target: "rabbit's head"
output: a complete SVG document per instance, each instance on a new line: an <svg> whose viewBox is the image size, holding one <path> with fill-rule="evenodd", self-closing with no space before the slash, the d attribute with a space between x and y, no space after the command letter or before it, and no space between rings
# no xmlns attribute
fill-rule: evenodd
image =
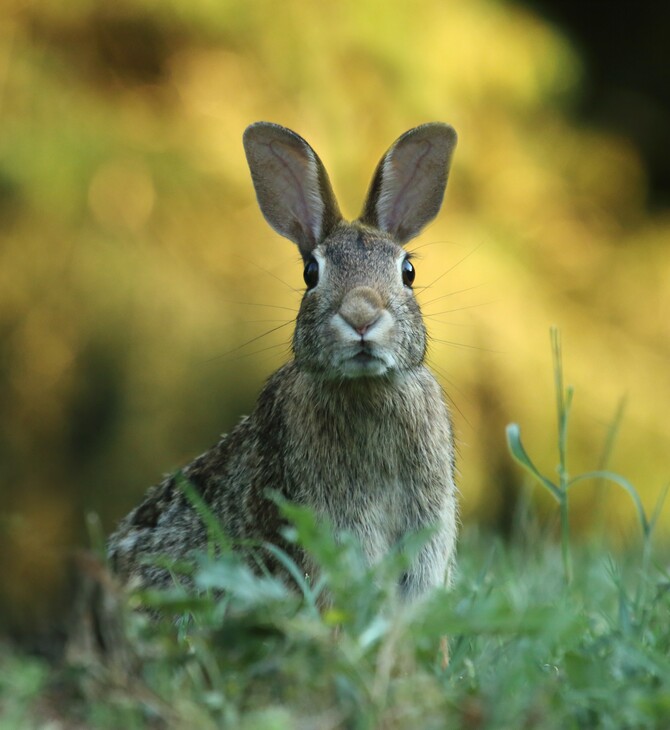
<svg viewBox="0 0 670 730"><path fill-rule="evenodd" d="M391 375L422 364L426 346L426 331L412 288L414 269L407 252L401 247L436 216L442 202L457 134L450 125L436 123L419 126L402 135L383 156L374 174L361 217L352 223L343 221L324 166L307 142L294 132L275 124L260 122L250 125L244 133L244 145L259 204L267 221L277 232L297 243L304 262L304 276L307 287L297 318L293 346L298 365L329 378L352 378Z"/></svg>

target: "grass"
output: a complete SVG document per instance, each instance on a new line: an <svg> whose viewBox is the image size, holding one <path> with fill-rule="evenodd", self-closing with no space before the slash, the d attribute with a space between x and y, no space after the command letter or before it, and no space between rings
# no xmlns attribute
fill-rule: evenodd
<svg viewBox="0 0 670 730"><path fill-rule="evenodd" d="M413 606L398 606L393 588L403 571L407 557L427 536L420 534L374 569L365 567L356 544L345 536L339 542L302 507L282 505L291 524L290 537L315 555L324 573L319 581L306 580L284 554L277 553L300 588L293 592L271 576L256 575L232 553L226 539L201 503L194 504L208 524L213 549L174 569L189 572L198 589L197 596L176 585L169 591L136 593L129 598L130 608L150 608L159 618L128 610L119 642L126 649L103 661L92 652L57 668L0 644L0 728L83 727L108 728L239 728L243 730L445 728L665 728L670 717L670 583L667 546L654 546L654 527L662 500L651 517L646 516L632 484L603 470L570 478L565 450L572 393L564 389L557 332L553 336L559 427L557 482L539 473L523 447L518 426L507 431L512 454L530 474L557 497L561 540L557 545L533 512L531 500L522 500L514 537L508 542L472 528L464 531L459 548L459 570L452 590L439 590ZM642 526L639 543L613 555L598 541L575 542L570 536L567 511L569 490L587 477L611 480L628 490ZM443 636L449 636L450 660L445 668L440 647ZM319 610L319 599L327 591L331 608Z"/></svg>
<svg viewBox="0 0 670 730"><path fill-rule="evenodd" d="M196 598L179 589L135 596L132 601L162 611L165 617L154 622L135 612L127 615L125 635L132 652L131 668L101 664L95 659L55 670L35 658L0 650L0 728L44 727L45 719L62 712L75 727L126 728L181 727L216 728L662 728L670 714L670 576L657 555L643 571L641 549L612 556L593 543L574 546L574 576L569 586L564 580L560 547L546 540L538 523L529 523L511 545L473 530L465 532L460 549L459 574L452 592L438 591L420 605L398 608L388 587L401 570L400 559L391 559L373 574L362 566L353 544L334 552L332 540L322 534L314 541L311 515L297 514L296 533L322 559L333 606L321 614L310 597L302 598L271 578L255 576L231 554L218 559L201 556L193 574L204 595ZM442 634L450 637L450 664L443 669L439 647ZM223 600L213 596L220 588L226 591Z"/></svg>
<svg viewBox="0 0 670 730"><path fill-rule="evenodd" d="M556 396L558 444L558 460L557 471L558 479L554 481L540 472L527 453L522 443L519 426L511 423L506 430L509 451L514 459L542 486L553 496L559 505L561 530L561 548L564 576L567 583L571 583L573 570L570 549L569 508L569 491L577 484L586 481L610 482L619 486L625 490L631 499L641 528L644 547L645 563L649 556L652 536L668 492L668 484L662 491L652 515L648 517L636 489L628 480L617 474L603 468L570 477L567 460L567 445L569 420L574 392L571 386L564 388L560 331L555 327L551 327L551 338ZM614 435L619 423L619 409L608 433L600 463L605 465Z"/></svg>

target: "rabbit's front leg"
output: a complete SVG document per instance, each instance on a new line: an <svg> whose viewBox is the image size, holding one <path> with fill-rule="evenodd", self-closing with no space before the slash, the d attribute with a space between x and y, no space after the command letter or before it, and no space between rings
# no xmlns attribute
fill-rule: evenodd
<svg viewBox="0 0 670 730"><path fill-rule="evenodd" d="M455 536L455 530L442 527L434 534L418 553L405 573L401 577L399 585L399 594L402 599L410 602L420 597L430 590L439 587L448 586L450 582L450 576L453 559Z"/></svg>

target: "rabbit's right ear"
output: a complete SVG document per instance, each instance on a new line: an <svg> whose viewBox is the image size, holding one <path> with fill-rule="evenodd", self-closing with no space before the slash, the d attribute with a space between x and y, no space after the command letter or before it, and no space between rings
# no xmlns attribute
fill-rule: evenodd
<svg viewBox="0 0 670 730"><path fill-rule="evenodd" d="M438 214L444 194L452 156L457 140L456 132L450 125L439 123L429 123L409 130L396 141L382 158L374 175L360 220L364 223L374 226L392 235L402 244L414 237Z"/></svg>
<svg viewBox="0 0 670 730"><path fill-rule="evenodd" d="M244 147L259 205L266 220L275 231L295 242L299 247L301 253L305 258L328 234L341 217L326 171L317 155L304 139L289 129L273 123L257 122L246 128L243 139Z"/></svg>

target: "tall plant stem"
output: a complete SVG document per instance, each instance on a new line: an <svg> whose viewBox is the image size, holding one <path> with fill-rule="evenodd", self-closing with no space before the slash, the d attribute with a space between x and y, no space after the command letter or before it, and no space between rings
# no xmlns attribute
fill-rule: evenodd
<svg viewBox="0 0 670 730"><path fill-rule="evenodd" d="M573 575L570 547L570 536L567 491L562 496L560 503L561 537L561 551L565 582L569 585L572 581Z"/></svg>
<svg viewBox="0 0 670 730"><path fill-rule="evenodd" d="M569 585L572 580L572 565L570 549L570 541L568 491L570 481L567 465L567 437L569 416L573 393L573 387L564 388L562 364L562 353L560 333L557 327L553 326L550 331L556 396L558 434L558 450L559 454L558 473L559 478L558 489L558 498L560 509L562 557L565 581Z"/></svg>

